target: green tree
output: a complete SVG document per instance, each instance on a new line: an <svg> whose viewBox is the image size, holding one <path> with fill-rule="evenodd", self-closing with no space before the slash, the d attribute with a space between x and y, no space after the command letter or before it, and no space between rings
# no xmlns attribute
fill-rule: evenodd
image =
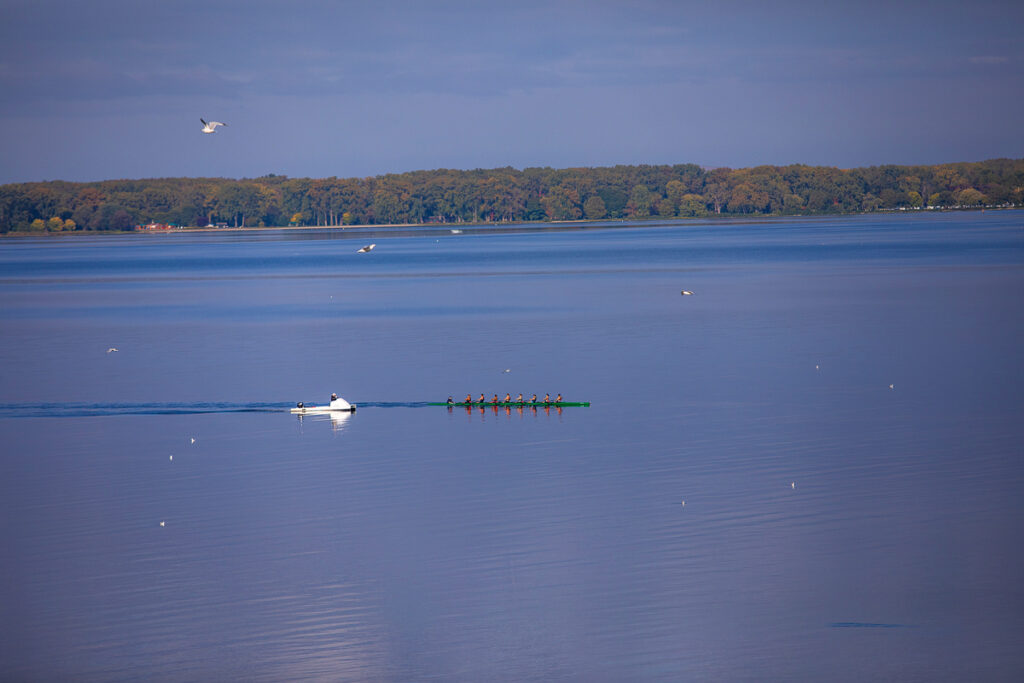
<svg viewBox="0 0 1024 683"><path fill-rule="evenodd" d="M680 200L679 215L686 217L698 217L707 215L706 200L700 195L689 193L682 195Z"/></svg>
<svg viewBox="0 0 1024 683"><path fill-rule="evenodd" d="M629 201L627 204L627 214L631 217L650 217L654 202L654 197L646 185L641 184L635 186L632 190Z"/></svg>
<svg viewBox="0 0 1024 683"><path fill-rule="evenodd" d="M666 196L664 200L659 203L659 212L663 215L670 216L678 214L684 197L689 194L687 185L678 180L671 180L666 185Z"/></svg>
<svg viewBox="0 0 1024 683"><path fill-rule="evenodd" d="M921 195L916 190L912 190L907 192L907 196L909 205L916 208L920 208L923 204L923 199Z"/></svg>
<svg viewBox="0 0 1024 683"><path fill-rule="evenodd" d="M599 195L591 195L584 203L583 210L586 218L593 220L605 218L607 214L607 210L604 202Z"/></svg>
<svg viewBox="0 0 1024 683"><path fill-rule="evenodd" d="M246 218L257 218L259 211L259 194L253 186L248 184L234 183L222 186L217 192L215 199L216 212L223 219L234 222L235 227L245 227Z"/></svg>
<svg viewBox="0 0 1024 683"><path fill-rule="evenodd" d="M622 189L618 187L605 187L600 189L597 193L605 204L608 216L612 218L620 218L624 216L629 199L628 194Z"/></svg>
<svg viewBox="0 0 1024 683"><path fill-rule="evenodd" d="M117 209L110 218L109 228L110 230L125 231L130 230L133 226L134 221L133 221L131 216L125 209Z"/></svg>
<svg viewBox="0 0 1024 683"><path fill-rule="evenodd" d="M766 211L769 205L769 198L767 194L756 189L747 183L742 183L734 188L731 193L728 203L729 211L735 213L747 213L762 212Z"/></svg>

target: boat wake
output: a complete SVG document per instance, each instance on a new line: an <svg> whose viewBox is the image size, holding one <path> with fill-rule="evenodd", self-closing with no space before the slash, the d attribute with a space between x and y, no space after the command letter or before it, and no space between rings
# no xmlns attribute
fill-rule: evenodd
<svg viewBox="0 0 1024 683"><path fill-rule="evenodd" d="M281 412L293 406L292 402L278 403L261 402L251 403L208 402L116 403L83 403L24 403L0 404L0 417L13 418L39 417L60 418L138 415L177 415L235 413Z"/></svg>

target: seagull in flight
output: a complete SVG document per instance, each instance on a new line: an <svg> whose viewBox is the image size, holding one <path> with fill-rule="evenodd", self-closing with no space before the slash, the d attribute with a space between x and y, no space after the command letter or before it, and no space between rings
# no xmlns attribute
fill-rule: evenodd
<svg viewBox="0 0 1024 683"><path fill-rule="evenodd" d="M214 133L217 126L227 126L227 124L222 122L212 121L208 122L200 118L200 120L204 127L201 130L201 132L206 133Z"/></svg>
<svg viewBox="0 0 1024 683"><path fill-rule="evenodd" d="M376 245L375 242L374 244L370 244L363 247L358 250L357 249L357 253L367 253L374 249Z"/></svg>

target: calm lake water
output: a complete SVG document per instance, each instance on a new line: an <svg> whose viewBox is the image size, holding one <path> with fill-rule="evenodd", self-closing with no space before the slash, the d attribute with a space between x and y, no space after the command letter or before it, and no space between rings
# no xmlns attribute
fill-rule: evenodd
<svg viewBox="0 0 1024 683"><path fill-rule="evenodd" d="M1024 211L821 219L516 229L295 231L6 239L0 250L0 680L351 680L355 681L1022 680L1024 654ZM589 408L467 411L422 405L468 394L556 394L593 403ZM292 416L295 401L324 403L333 391L360 406L348 419Z"/></svg>

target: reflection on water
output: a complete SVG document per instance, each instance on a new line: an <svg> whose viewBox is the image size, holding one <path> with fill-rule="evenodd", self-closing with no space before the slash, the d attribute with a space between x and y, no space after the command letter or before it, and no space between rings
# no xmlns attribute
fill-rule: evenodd
<svg viewBox="0 0 1024 683"><path fill-rule="evenodd" d="M303 415L295 415L300 423L318 423L329 422L334 432L342 431L347 421L353 417L354 413L346 411L326 411L320 414L315 413Z"/></svg>
<svg viewBox="0 0 1024 683"><path fill-rule="evenodd" d="M353 258L352 238L339 232L10 241L0 256L0 680L1017 680L1023 670L1024 599L1020 593L1024 415L1024 315L1024 223L1017 212L933 216L646 225L632 229L527 230L360 234L355 240L378 243L371 260ZM592 401L590 408L428 406L426 402L471 388L489 395L562 393ZM342 389L357 413L292 416L296 398Z"/></svg>

